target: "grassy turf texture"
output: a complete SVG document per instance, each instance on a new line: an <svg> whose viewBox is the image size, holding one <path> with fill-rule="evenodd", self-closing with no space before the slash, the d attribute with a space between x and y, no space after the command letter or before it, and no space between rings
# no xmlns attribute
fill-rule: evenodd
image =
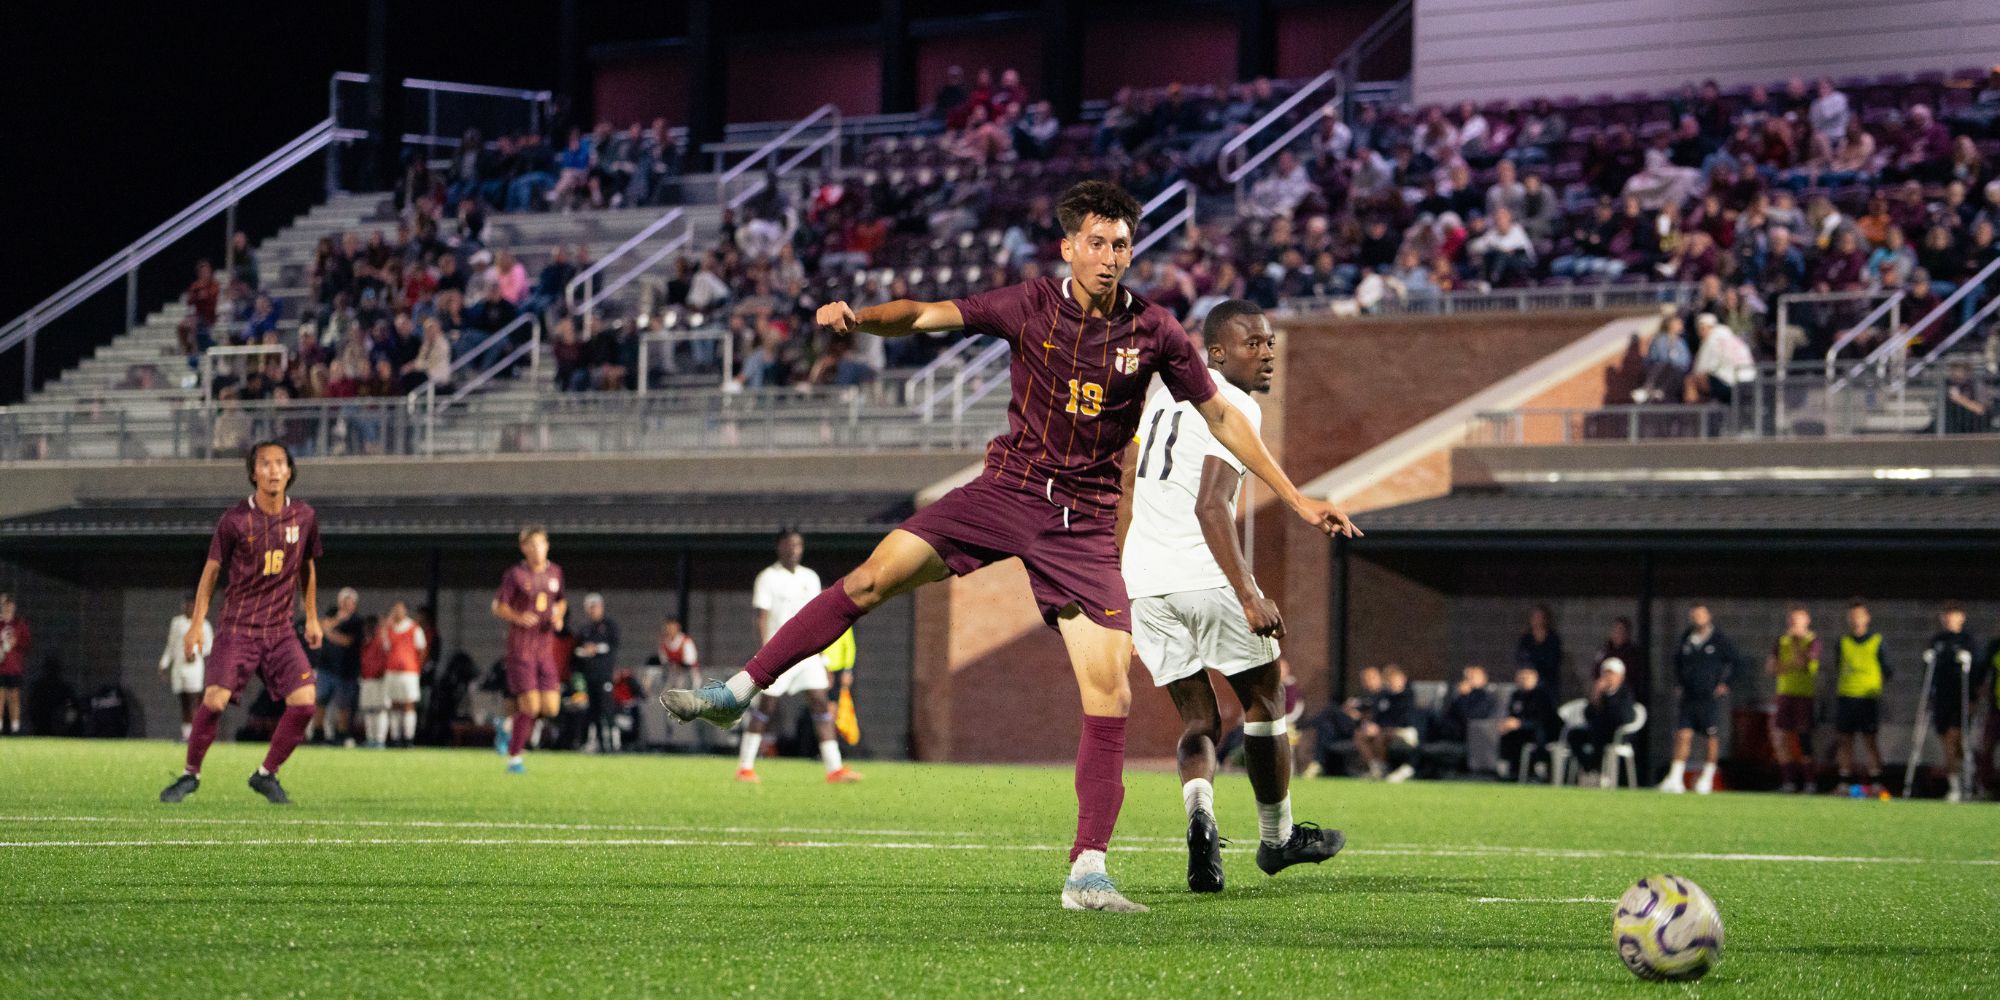
<svg viewBox="0 0 2000 1000"><path fill-rule="evenodd" d="M1057 901L1075 809L1068 769L864 763L865 784L829 788L812 762L768 762L761 786L734 785L730 759L531 754L527 776L508 776L492 752L302 749L281 774L297 806L271 807L244 786L264 747L220 743L209 757L203 789L178 807L155 801L179 769L180 748L159 742L0 741L0 996L645 996L1418 997L1618 995L1853 996L2000 996L2000 812L1991 806L1725 794L1705 797L1465 783L1389 785L1303 780L1294 787L1295 816L1346 830L1349 849L1333 862L1266 877L1254 867L1255 804L1240 772L1217 778L1229 886L1219 897L1186 893L1181 797L1172 774L1131 771L1110 870L1124 892L1154 909L1134 916L1060 912ZM1611 900L1637 878L1662 871L1693 878L1715 897L1728 927L1723 962L1697 986L1642 984L1622 967L1610 942Z"/></svg>

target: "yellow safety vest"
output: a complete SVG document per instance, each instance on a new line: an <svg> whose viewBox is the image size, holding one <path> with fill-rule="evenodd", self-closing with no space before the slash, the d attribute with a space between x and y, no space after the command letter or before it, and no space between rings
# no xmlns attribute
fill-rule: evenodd
<svg viewBox="0 0 2000 1000"><path fill-rule="evenodd" d="M1842 636L1840 646L1840 661L1837 693L1840 697L1863 698L1880 698L1883 688L1880 633L1872 633L1858 641L1851 633Z"/></svg>
<svg viewBox="0 0 2000 1000"><path fill-rule="evenodd" d="M853 629L849 628L830 646L822 654L825 666L829 673L835 673L852 668L856 658L856 645Z"/></svg>
<svg viewBox="0 0 2000 1000"><path fill-rule="evenodd" d="M1804 637L1794 637L1788 633L1779 637L1775 651L1779 671L1776 676L1776 693L1781 696L1812 697L1816 694L1815 679L1820 664L1811 651L1817 637L1809 631Z"/></svg>

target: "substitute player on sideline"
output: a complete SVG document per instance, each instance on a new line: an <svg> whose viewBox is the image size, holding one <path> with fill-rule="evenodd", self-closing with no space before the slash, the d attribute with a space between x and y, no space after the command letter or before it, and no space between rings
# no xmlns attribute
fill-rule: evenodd
<svg viewBox="0 0 2000 1000"><path fill-rule="evenodd" d="M202 762L217 734L221 715L255 673L271 697L286 706L273 732L265 761L249 779L249 786L274 804L291 804L276 773L298 746L315 711L316 679L291 621L303 580L306 646L317 649L324 639L317 609L316 559L323 555L316 514L310 506L287 495L297 476L290 449L275 440L254 445L244 461L256 493L223 514L215 529L189 620L202 623L223 565L230 567L223 611L205 667L205 688L201 704L196 708L187 745L185 773L160 793L161 802L179 802L198 789ZM190 628L183 639L183 658L191 660L200 655L201 629Z"/></svg>
<svg viewBox="0 0 2000 1000"><path fill-rule="evenodd" d="M739 749L738 782L758 783L755 764L773 715L778 711L779 699L789 694L803 694L808 702L828 783L839 784L859 782L862 776L844 765L835 732L834 714L828 695L831 684L823 654L807 655L762 692L753 703ZM802 565L804 542L799 531L782 531L777 542L777 561L760 572L754 581L752 601L761 646L823 590L818 573Z"/></svg>
<svg viewBox="0 0 2000 1000"><path fill-rule="evenodd" d="M517 774L525 773L523 756L538 718L555 718L560 711L560 678L554 654L553 635L563 628L567 607L562 568L548 559L549 541L545 529L537 523L523 526L517 537L524 561L508 569L491 605L492 614L509 625L506 650L506 671L509 695L517 703L509 738L507 772Z"/></svg>
<svg viewBox="0 0 2000 1000"><path fill-rule="evenodd" d="M1332 504L1305 498L1277 466L1246 417L1221 399L1192 341L1171 314L1119 285L1131 262L1140 205L1107 181L1084 181L1067 190L1057 206L1070 278L1046 277L946 302L893 301L856 312L842 301L820 307L816 320L836 332L902 336L959 329L1004 339L1012 348L1009 431L988 444L984 474L916 514L887 536L864 563L811 601L728 681L662 693L661 704L676 717L729 725L792 664L822 651L857 620L887 598L1012 557L1022 558L1045 623L1062 635L1078 684L1084 717L1076 767L1078 821L1061 902L1065 908L1136 912L1146 909L1121 895L1105 873L1105 853L1123 798L1122 771L1131 651L1129 612L1114 535L1122 453L1137 428L1144 395L1154 374L1161 376L1174 398L1194 404L1217 439L1301 517L1329 534L1354 532L1351 522Z"/></svg>
<svg viewBox="0 0 2000 1000"><path fill-rule="evenodd" d="M182 717L180 741L184 743L190 738L194 714L204 690L205 655L214 647L214 632L212 626L204 619L197 627L193 618L194 595L184 597L182 612L173 618L170 624L168 640L159 663L160 672L181 705ZM191 629L200 632L195 656L191 659L186 656L186 636Z"/></svg>
<svg viewBox="0 0 2000 1000"><path fill-rule="evenodd" d="M1137 464L1128 472L1131 519L1122 540L1124 577L1132 608L1133 642L1158 686L1166 688L1185 726L1176 751L1188 824L1188 886L1194 892L1220 892L1224 886L1220 838L1214 816L1213 781L1222 722L1216 693L1204 667L1225 676L1243 706L1246 767L1258 805L1260 837L1256 863L1268 875L1299 863L1320 863L1344 846L1344 834L1291 820L1291 754L1277 641L1285 630L1278 607L1263 594L1249 569L1235 532L1235 503L1246 466L1214 439L1192 404L1175 401L1164 387L1152 391L1140 423ZM1275 338L1260 307L1246 300L1228 300L1213 307L1203 323L1207 357L1220 396L1260 428L1262 409L1250 393L1269 392L1275 363Z"/></svg>

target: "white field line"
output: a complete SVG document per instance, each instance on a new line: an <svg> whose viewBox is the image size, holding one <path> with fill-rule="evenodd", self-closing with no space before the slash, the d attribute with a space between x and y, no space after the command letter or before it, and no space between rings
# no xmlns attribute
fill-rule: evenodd
<svg viewBox="0 0 2000 1000"><path fill-rule="evenodd" d="M956 839L972 835L966 832L777 827L684 827L635 825L548 824L471 821L199 818L191 817L16 816L0 816L0 822L92 824L131 823L269 827L274 826L354 827L423 830L452 829L510 829L578 832L619 831L687 832L711 836L590 838L472 837L369 838L325 837L229 839L0 840L0 847L331 846L414 845L607 847L612 846L764 847L831 849L1064 851L1065 845L975 843ZM1374 848L1350 848L1343 854L1370 857L1537 858L1587 860L1620 858L1796 864L1854 864L2000 866L2000 859L1936 859L1912 857L1577 849L1482 845L1436 846L1393 843ZM944 843L934 840L785 840L771 836L801 833L858 837L952 838ZM1113 851L1179 853L1182 847L1114 845ZM1121 837L1121 841L1142 843L1179 842L1172 838ZM742 835L762 835L767 839L741 839ZM739 835L732 839L716 838L719 833Z"/></svg>

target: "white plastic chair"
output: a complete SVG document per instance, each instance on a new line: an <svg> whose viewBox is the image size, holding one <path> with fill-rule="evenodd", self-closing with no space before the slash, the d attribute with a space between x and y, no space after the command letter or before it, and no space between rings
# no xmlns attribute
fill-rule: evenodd
<svg viewBox="0 0 2000 1000"><path fill-rule="evenodd" d="M1571 760L1566 736L1572 730L1584 728L1587 699L1577 698L1560 705L1557 713L1563 724L1562 730L1554 741L1546 745L1551 761L1552 785L1564 785L1570 782L1568 770ZM1523 758L1525 769L1527 758L1525 747Z"/></svg>
<svg viewBox="0 0 2000 1000"><path fill-rule="evenodd" d="M1614 758L1614 765L1606 771L1614 779L1607 787L1616 787L1616 773L1622 769L1627 787L1639 788L1634 747L1629 743L1629 737L1645 727L1648 717L1646 706L1634 703L1633 708L1633 720L1616 730L1611 746L1606 750L1607 756Z"/></svg>

